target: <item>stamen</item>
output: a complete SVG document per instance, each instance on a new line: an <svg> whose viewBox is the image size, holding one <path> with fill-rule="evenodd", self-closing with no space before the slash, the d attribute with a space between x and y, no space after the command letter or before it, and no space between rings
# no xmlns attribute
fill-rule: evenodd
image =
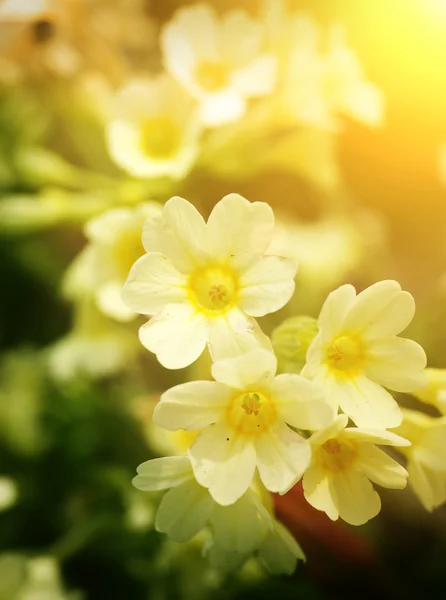
<svg viewBox="0 0 446 600"><path fill-rule="evenodd" d="M255 393L249 394L244 397L242 404L243 408L248 415L254 414L256 416L258 415L260 408L261 404L259 395Z"/></svg>

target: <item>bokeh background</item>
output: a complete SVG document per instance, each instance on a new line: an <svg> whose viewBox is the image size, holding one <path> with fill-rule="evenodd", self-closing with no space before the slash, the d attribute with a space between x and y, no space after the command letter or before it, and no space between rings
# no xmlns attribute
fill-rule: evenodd
<svg viewBox="0 0 446 600"><path fill-rule="evenodd" d="M153 404L165 388L209 372L206 358L185 372L166 372L137 342L138 321L127 322L102 314L94 303L95 284L107 266L100 261L77 278L71 265L90 242L85 234L85 222L119 206L132 211L142 202L162 202L177 194L193 202L206 215L222 196L233 191L271 204L280 224L279 249L301 261L296 294L289 306L260 323L268 334L287 317L302 314L316 316L327 293L345 281L362 288L380 279L395 278L417 298L417 315L408 333L425 347L430 366L446 368L446 0L380 0L208 1L220 13L243 8L267 30L276 14L280 35L265 39L265 48L281 65L287 52L277 40L310 46L314 30L320 38L315 47L326 64L333 27L343 26L345 43L359 65L352 74L342 60L322 87L318 87L319 67L301 60L288 102L304 107L290 116L275 91L248 102L245 114L229 123L202 129L195 158L181 175L142 175L131 170L113 150L108 132L120 109L119 91L136 77L150 79L163 70L166 56L159 38L180 7L197 3L172 0L57 0L45 2L0 0L0 511L0 600L8 600L250 598L316 598L348 597L441 598L446 557L446 513L444 507L428 514L411 490L382 492L383 508L379 516L361 529L333 523L304 503L298 487L277 501L277 514L299 540L309 560L291 577L269 578L253 560L237 573L225 573L209 566L201 555L202 539L178 546L152 530L158 497L133 490L130 482L138 463L171 450L178 441L166 439L149 423ZM373 102L357 94L351 80L373 86ZM323 101L329 119L310 117L315 101ZM312 25L289 34L287 26L296 17ZM333 99L343 85L347 91L344 104ZM414 398L400 397L403 405L420 408ZM286 18L277 17L279 4Z"/></svg>

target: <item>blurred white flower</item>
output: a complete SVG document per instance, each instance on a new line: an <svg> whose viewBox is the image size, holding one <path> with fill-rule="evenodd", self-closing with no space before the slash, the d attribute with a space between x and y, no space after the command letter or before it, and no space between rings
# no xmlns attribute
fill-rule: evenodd
<svg viewBox="0 0 446 600"><path fill-rule="evenodd" d="M200 4L179 9L172 20L163 29L161 39L165 67L185 88L195 98L200 102L203 122L209 126L217 126L227 122L238 120L245 113L248 98L265 96L273 91L275 83L275 58L263 52L264 33L262 23L257 21L241 10L231 11L219 18L213 7L205 4Z"/></svg>
<svg viewBox="0 0 446 600"><path fill-rule="evenodd" d="M167 74L161 74L151 79L136 79L126 84L117 94L114 101L113 115L106 128L109 152L116 163L132 175L143 178L161 177L165 176L179 179L185 176L192 167L199 151L199 139L201 132L196 105L184 88Z"/></svg>
<svg viewBox="0 0 446 600"><path fill-rule="evenodd" d="M0 512L4 511L13 506L16 502L18 495L18 489L16 484L10 477L0 476Z"/></svg>
<svg viewBox="0 0 446 600"><path fill-rule="evenodd" d="M436 407L439 412L446 417L446 369L434 368L426 368L425 373L427 377L427 386L420 390L413 392L413 395L421 401Z"/></svg>
<svg viewBox="0 0 446 600"><path fill-rule="evenodd" d="M145 347L156 354L160 363L167 368L174 369L188 366L200 356L208 343L213 360L241 353L260 344L270 349L270 342L260 330L254 318L278 311L293 295L296 267L292 261L281 257L264 255L272 236L274 225L274 214L267 204L259 202L251 203L237 194L230 194L217 203L206 223L192 204L179 197L172 198L165 205L160 219L147 220L144 228L143 241L147 254L138 260L132 268L123 290L123 299L131 310L147 315L156 315L140 331L140 340Z"/></svg>
<svg viewBox="0 0 446 600"><path fill-rule="evenodd" d="M408 474L402 466L375 445L406 446L411 443L393 433L376 429L345 428L349 418L345 415L339 415L334 422L325 429L317 432L309 440L312 450L312 462L303 478L303 487L306 500L317 509L323 511L333 520L340 518L353 525L363 524L378 514L381 507L380 497L371 484L373 482L383 487L394 489L402 489L406 486Z"/></svg>
<svg viewBox="0 0 446 600"><path fill-rule="evenodd" d="M308 350L307 363L301 373L314 380L325 390L327 399L335 409L339 406L358 426L382 429L398 426L402 420L402 413L396 402L385 387L402 392L408 392L423 388L427 382L424 372L426 357L423 349L414 341L396 336L412 322L415 311L414 297L409 293L402 290L397 281L381 281L357 294L353 285L343 285L329 295L322 308L318 322L319 331Z"/></svg>
<svg viewBox="0 0 446 600"><path fill-rule="evenodd" d="M403 436L411 442L411 447L398 449L407 457L407 468L409 475L409 483L426 510L431 511L446 502L446 417L434 418L417 411L407 409L403 409L403 423L396 430L398 434Z"/></svg>
<svg viewBox="0 0 446 600"><path fill-rule="evenodd" d="M332 409L325 401L321 390L314 384L298 375L283 374L276 377L277 362L275 356L267 350L257 349L238 357L214 362L211 373L216 381L194 381L176 386L164 393L154 411L154 422L169 430L183 429L192 431L201 430L188 452L196 479L203 486L209 489L211 496L221 505L230 505L240 498L251 484L257 468L263 485L270 491L282 494L289 490L301 477L310 462L310 449L307 441L290 427L305 429L318 429L327 425L334 417Z"/></svg>

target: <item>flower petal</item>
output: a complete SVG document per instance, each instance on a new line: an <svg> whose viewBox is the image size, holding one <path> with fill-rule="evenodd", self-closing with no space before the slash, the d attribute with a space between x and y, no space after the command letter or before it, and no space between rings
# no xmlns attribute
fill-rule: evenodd
<svg viewBox="0 0 446 600"><path fill-rule="evenodd" d="M323 390L316 384L298 375L292 374L281 374L275 378L271 386L271 396L275 403L276 408L281 419L290 425L299 429L316 430L327 426L335 418L336 413L330 405L325 400Z"/></svg>
<svg viewBox="0 0 446 600"><path fill-rule="evenodd" d="M249 553L257 549L271 526L271 520L268 513L253 490L249 490L235 503L229 506L216 505L213 512L211 523L215 545L228 552Z"/></svg>
<svg viewBox="0 0 446 600"><path fill-rule="evenodd" d="M166 489L177 486L193 477L193 473L190 461L186 456L174 456L172 457L163 457L147 461L139 465L137 469L138 475L132 479L133 485L140 490L145 491L154 491Z"/></svg>
<svg viewBox="0 0 446 600"><path fill-rule="evenodd" d="M416 460L409 460L408 465L409 483L427 511L432 511L446 501L446 476L425 467Z"/></svg>
<svg viewBox="0 0 446 600"><path fill-rule="evenodd" d="M215 501L224 506L233 504L245 493L252 481L256 465L256 454L251 441L241 437L236 437L232 429L222 423L217 423L202 430L189 451L189 455L196 479L202 485L208 489Z"/></svg>
<svg viewBox="0 0 446 600"><path fill-rule="evenodd" d="M302 483L305 497L309 504L318 510L325 512L330 519L334 521L338 519L339 515L333 490L326 472L313 463L305 473L303 477Z"/></svg>
<svg viewBox="0 0 446 600"><path fill-rule="evenodd" d="M274 224L274 217L272 209L268 204L261 202L251 203L238 194L228 194L213 209L208 220L207 227L208 243L215 259L223 261L230 259L232 267L236 269L248 266L253 260L265 252L271 241Z"/></svg>
<svg viewBox="0 0 446 600"><path fill-rule="evenodd" d="M206 319L203 315L195 313L192 307L185 305L178 305L170 304L164 310L156 315L146 324L141 327L139 331L140 342L148 349L156 354L160 363L167 369L177 369L185 367L194 362L202 353L206 345L208 334Z"/></svg>
<svg viewBox="0 0 446 600"><path fill-rule="evenodd" d="M371 481L383 487L393 489L402 489L406 487L408 474L406 470L400 464L378 448L370 444L365 444L360 446L359 451L359 458L355 464L355 468L357 468Z"/></svg>
<svg viewBox="0 0 446 600"><path fill-rule="evenodd" d="M273 380L277 367L277 361L275 355L267 350L261 349L256 349L239 356L215 362L212 366L212 375L215 380L223 383L230 387L243 390L253 386L257 386L261 389L269 386Z"/></svg>
<svg viewBox="0 0 446 600"><path fill-rule="evenodd" d="M256 321L252 318L247 316L236 307L224 315L214 317L209 320L209 350L213 361L239 356L253 349L263 348L272 352L272 348L270 340L261 330Z"/></svg>
<svg viewBox="0 0 446 600"><path fill-rule="evenodd" d="M147 253L158 252L170 259L172 263L180 272L188 274L203 262L206 248L206 226L202 217L192 204L180 197L173 197L165 204L161 217L157 219L150 219L144 224L142 240Z"/></svg>
<svg viewBox="0 0 446 600"><path fill-rule="evenodd" d="M311 446L319 446L325 443L329 439L337 437L345 428L348 422L348 417L343 414L339 414L334 420L331 424L324 429L316 432L309 438L309 442Z"/></svg>
<svg viewBox="0 0 446 600"><path fill-rule="evenodd" d="M392 432L383 430L366 428L349 427L343 432L343 436L360 444L362 443L369 444L389 446L399 446L406 447L411 445L408 440Z"/></svg>
<svg viewBox="0 0 446 600"><path fill-rule="evenodd" d="M255 445L257 456L257 465L262 482L269 491L284 494L300 479L310 463L311 457L311 452L309 444L305 439L293 431L286 425L279 421L270 429L256 440Z"/></svg>
<svg viewBox="0 0 446 600"><path fill-rule="evenodd" d="M427 385L427 378L424 370L427 362L426 355L421 346L412 340L396 337L370 342L367 348L367 359L365 367L365 373L372 380L390 389L401 392L412 392L421 389Z"/></svg>
<svg viewBox="0 0 446 600"><path fill-rule="evenodd" d="M326 377L327 386L326 393L338 402L343 412L351 418L358 427L370 427L378 429L383 429L396 427L402 422L402 413L394 398L381 386L371 381L367 377L360 375L353 379L338 379L331 377Z"/></svg>
<svg viewBox="0 0 446 600"><path fill-rule="evenodd" d="M125 304L122 298L122 280L111 280L100 287L97 291L96 296L98 308L106 315L120 322L128 322L136 318L137 315Z"/></svg>
<svg viewBox="0 0 446 600"><path fill-rule="evenodd" d="M381 501L379 496L368 479L364 476L353 471L346 471L337 474L331 478L331 483L335 491L336 497L335 503L340 516L343 520L352 525L362 525L377 515L381 508Z"/></svg>
<svg viewBox="0 0 446 600"><path fill-rule="evenodd" d="M141 314L154 315L169 304L179 304L187 301L186 278L173 265L169 259L161 254L152 252L138 259L131 269L126 283L122 291L122 297L127 306L132 310Z"/></svg>
<svg viewBox="0 0 446 600"><path fill-rule="evenodd" d="M207 490L199 485L193 478L168 491L163 498L158 509L155 525L157 531L167 534L172 540L179 542L183 542L188 540L198 533L206 524L211 514L214 504Z"/></svg>
<svg viewBox="0 0 446 600"><path fill-rule="evenodd" d="M266 537L260 548L259 555L263 561L268 572L274 575L285 574L290 575L295 571L297 560L301 560L305 561L305 555L295 539L287 529L278 521L274 521L274 530L269 533Z"/></svg>
<svg viewBox="0 0 446 600"><path fill-rule="evenodd" d="M295 287L294 279L297 267L293 261L282 257L274 256L263 256L242 273L240 280L239 302L241 309L249 315L259 317L279 310L289 301L293 294Z"/></svg>
<svg viewBox="0 0 446 600"><path fill-rule="evenodd" d="M318 321L320 333L315 339L310 347L309 354L313 346L317 346L316 339L319 342L331 341L339 332L343 326L345 318L347 314L354 302L356 297L356 292L354 287L349 284L345 284L329 294L321 310Z"/></svg>
<svg viewBox="0 0 446 600"><path fill-rule="evenodd" d="M195 381L175 386L164 393L154 410L153 419L156 424L168 430L175 430L182 429L193 431L201 429L219 420L230 398L231 390L227 386L217 382L207 381Z"/></svg>
<svg viewBox="0 0 446 600"><path fill-rule="evenodd" d="M365 335L367 340L377 339L397 335L407 328L414 316L415 312L415 301L412 295L408 292L400 290L378 315L380 316L369 323Z"/></svg>

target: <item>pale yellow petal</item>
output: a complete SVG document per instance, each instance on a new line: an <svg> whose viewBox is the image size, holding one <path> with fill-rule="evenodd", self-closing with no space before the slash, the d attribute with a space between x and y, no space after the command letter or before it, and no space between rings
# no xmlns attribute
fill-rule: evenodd
<svg viewBox="0 0 446 600"><path fill-rule="evenodd" d="M383 487L393 489L402 489L406 487L408 474L406 470L395 460L378 448L370 444L365 444L360 446L359 453L359 457L355 464L355 469L359 469L369 480Z"/></svg>
<svg viewBox="0 0 446 600"><path fill-rule="evenodd" d="M237 357L214 362L212 366L212 374L215 380L225 384L230 387L242 390L252 388L256 388L263 389L268 388L273 380L277 367L277 361L273 353L263 349L255 349Z"/></svg>
<svg viewBox="0 0 446 600"><path fill-rule="evenodd" d="M147 461L138 466L137 471L138 475L132 479L133 485L140 490L145 491L156 491L170 488L178 485L193 478L192 468L188 458L183 456L175 456L173 457L163 457Z"/></svg>
<svg viewBox="0 0 446 600"><path fill-rule="evenodd" d="M356 295L355 288L349 284L345 284L329 294L321 310L318 321L319 329L320 332L318 336L322 342L331 341L342 329L347 314L354 302ZM311 352L313 344L317 345L315 340L308 351Z"/></svg>
<svg viewBox="0 0 446 600"><path fill-rule="evenodd" d="M358 294L351 308L346 316L344 326L346 330L353 331L357 331L364 330L380 320L381 316L386 314L388 308L393 315L394 311L394 302L401 292L401 287L398 282L390 280L386 280L375 283Z"/></svg>
<svg viewBox="0 0 446 600"><path fill-rule="evenodd" d="M305 497L309 504L315 508L326 513L329 518L334 521L338 519L339 515L335 494L330 482L330 478L325 471L320 469L314 462L304 474L302 482Z"/></svg>
<svg viewBox="0 0 446 600"><path fill-rule="evenodd" d="M431 511L446 502L446 475L431 470L425 467L416 460L409 460L408 464L409 482L415 493L422 503L426 510Z"/></svg>
<svg viewBox="0 0 446 600"><path fill-rule="evenodd" d="M381 501L379 496L368 479L364 476L353 471L347 471L334 475L331 481L336 494L336 505L340 518L352 525L362 525L374 517L380 512L381 506Z"/></svg>

